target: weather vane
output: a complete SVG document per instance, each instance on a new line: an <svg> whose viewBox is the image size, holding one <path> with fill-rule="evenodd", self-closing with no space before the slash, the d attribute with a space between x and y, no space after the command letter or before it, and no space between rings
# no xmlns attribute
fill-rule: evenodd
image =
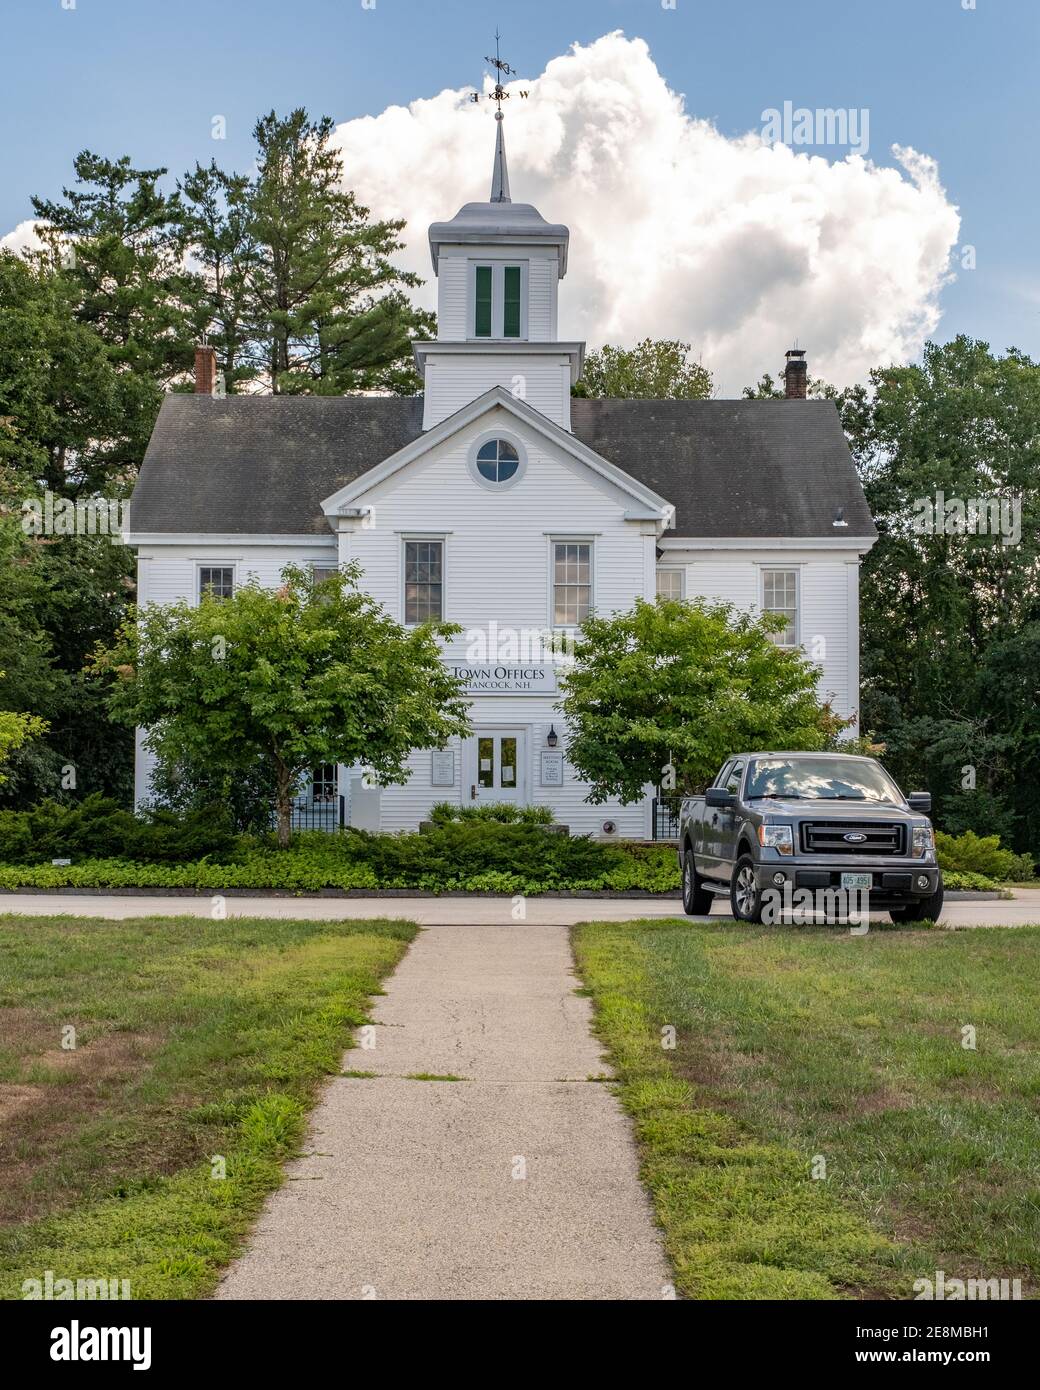
<svg viewBox="0 0 1040 1390"><path fill-rule="evenodd" d="M516 76L516 69L500 57L500 36L496 27L496 53L494 57L485 56L485 60L495 71L495 85L493 89L487 96L496 103L496 119L502 119L502 102L509 99L510 94L503 85L503 77ZM474 92L471 97L472 101L479 102L482 94L478 92ZM519 94L525 98L529 93L524 91Z"/></svg>

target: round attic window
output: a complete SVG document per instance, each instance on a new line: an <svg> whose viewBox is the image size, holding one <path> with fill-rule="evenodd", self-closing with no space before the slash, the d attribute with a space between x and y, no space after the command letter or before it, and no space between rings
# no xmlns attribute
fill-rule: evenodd
<svg viewBox="0 0 1040 1390"><path fill-rule="evenodd" d="M485 487L496 489L510 485L517 481L522 473L525 460L520 447L509 440L496 435L480 437L470 452L470 467L475 479Z"/></svg>

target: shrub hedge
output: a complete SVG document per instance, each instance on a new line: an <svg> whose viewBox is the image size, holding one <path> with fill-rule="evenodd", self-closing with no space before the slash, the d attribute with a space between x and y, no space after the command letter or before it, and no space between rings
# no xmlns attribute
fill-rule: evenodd
<svg viewBox="0 0 1040 1390"><path fill-rule="evenodd" d="M1001 847L998 835L981 837L969 830L956 837L937 830L935 837L939 862L943 870L965 874L979 874L998 881L1020 882L1032 879L1035 871L1032 857L1027 854L1017 854Z"/></svg>
<svg viewBox="0 0 1040 1390"><path fill-rule="evenodd" d="M0 863L44 864L57 857L109 857L137 861L172 863L228 855L237 841L227 816L219 806L188 812L153 810L137 815L121 809L115 801L94 793L79 802L68 804L46 800L25 811L0 811Z"/></svg>
<svg viewBox="0 0 1040 1390"><path fill-rule="evenodd" d="M288 851L277 850L272 837L235 835L222 808L180 813L158 810L135 816L98 794L71 805L46 801L27 811L0 811L0 887L179 887L209 891L227 887L302 890L325 888L415 888L438 892L469 891L534 894L558 889L675 892L680 884L675 849L546 834L543 827L552 817L547 808L522 808L504 804L459 808L443 802L431 809L432 829L425 834L301 833ZM1000 848L998 836L980 837L969 831L957 838L937 831L938 857L949 889L992 889L999 882L1031 879L1035 870L1031 858ZM51 865L54 858L71 858L69 867Z"/></svg>
<svg viewBox="0 0 1040 1390"><path fill-rule="evenodd" d="M460 821L492 822L506 824L548 825L553 823L554 818L551 808L544 806L520 806L510 803L487 803L471 805L456 805L449 802L440 802L431 807L429 819L437 825Z"/></svg>
<svg viewBox="0 0 1040 1390"><path fill-rule="evenodd" d="M0 888L77 886L82 887L175 887L215 891L225 888L312 890L323 888L415 888L438 892L465 891L532 894L554 890L676 891L679 885L677 858L673 847L599 843L586 838L551 835L536 826L449 821L424 834L385 835L354 831L331 835L313 831L299 835L290 850L278 851L269 840L238 839L228 854L184 862L136 862L120 854L76 858L69 867L44 863L0 864Z"/></svg>

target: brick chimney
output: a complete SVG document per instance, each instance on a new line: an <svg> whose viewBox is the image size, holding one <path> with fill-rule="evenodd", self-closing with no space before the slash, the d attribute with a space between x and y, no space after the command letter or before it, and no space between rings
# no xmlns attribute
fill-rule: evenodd
<svg viewBox="0 0 1040 1390"><path fill-rule="evenodd" d="M195 393L211 395L215 393L217 373L217 361L215 349L210 345L204 343L196 345L195 352Z"/></svg>
<svg viewBox="0 0 1040 1390"><path fill-rule="evenodd" d="M807 398L807 364L805 360L805 350L792 349L785 352L786 362L784 371L785 387L785 399L799 399L803 400Z"/></svg>

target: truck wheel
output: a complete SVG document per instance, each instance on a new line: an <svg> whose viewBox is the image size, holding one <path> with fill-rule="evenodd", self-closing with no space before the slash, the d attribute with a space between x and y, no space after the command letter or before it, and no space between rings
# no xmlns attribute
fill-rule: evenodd
<svg viewBox="0 0 1040 1390"><path fill-rule="evenodd" d="M944 898L944 887L940 876L936 892L929 897L917 900L905 906L890 909L890 918L897 923L924 921L938 921L942 911Z"/></svg>
<svg viewBox="0 0 1040 1390"><path fill-rule="evenodd" d="M762 906L761 895L756 879L755 864L751 856L745 854L737 860L732 879L730 893L732 916L737 920L755 923L760 923L762 918Z"/></svg>
<svg viewBox="0 0 1040 1390"><path fill-rule="evenodd" d="M714 896L709 890L705 889L695 867L694 854L690 848L683 851L682 868L682 898L684 911L687 915L702 916L709 915Z"/></svg>

